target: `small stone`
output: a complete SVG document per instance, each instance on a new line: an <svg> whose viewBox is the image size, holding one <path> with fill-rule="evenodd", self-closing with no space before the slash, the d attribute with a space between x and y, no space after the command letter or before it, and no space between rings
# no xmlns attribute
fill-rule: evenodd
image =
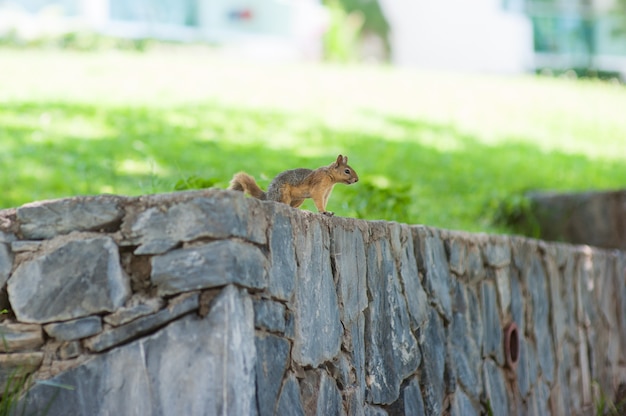
<svg viewBox="0 0 626 416"><path fill-rule="evenodd" d="M105 312L110 312L122 306L130 294L129 280L121 268L118 248L110 237L95 237L81 240L72 240L51 251L19 265L8 281L8 293L10 302L17 319L22 322L35 323L44 323L69 320Z"/></svg>
<svg viewBox="0 0 626 416"><path fill-rule="evenodd" d="M58 357L62 360L67 360L78 357L82 353L82 349L81 342L77 340L64 343L59 347L58 353Z"/></svg>
<svg viewBox="0 0 626 416"><path fill-rule="evenodd" d="M0 243L11 243L16 240L16 239L15 235L10 233L6 233L2 231L0 231Z"/></svg>
<svg viewBox="0 0 626 416"><path fill-rule="evenodd" d="M11 243L11 250L15 253L29 252L33 252L37 251L41 247L42 243L41 241L27 240L18 240L20 241L15 241Z"/></svg>
<svg viewBox="0 0 626 416"><path fill-rule="evenodd" d="M8 279L11 273L13 265L13 255L7 244L0 243L0 287L4 286Z"/></svg>
<svg viewBox="0 0 626 416"><path fill-rule="evenodd" d="M44 356L44 352L23 352L19 353L0 354L0 391L4 392L7 386L7 383L11 383L12 388L16 388L19 389L19 384L21 379L39 368L43 361Z"/></svg>
<svg viewBox="0 0 626 416"><path fill-rule="evenodd" d="M486 395L493 415L505 415L509 414L508 399L507 400L505 377L504 377L501 369L491 360L488 359L484 361L483 367L485 388ZM538 413L541 414L548 414L546 413Z"/></svg>
<svg viewBox="0 0 626 416"><path fill-rule="evenodd" d="M454 397L452 403L452 408L451 415L468 416L478 416L479 414L474 407L474 406L468 396L460 389L455 392Z"/></svg>
<svg viewBox="0 0 626 416"><path fill-rule="evenodd" d="M484 251L485 258L488 264L496 268L504 267L509 265L511 260L511 250L508 244L507 238L503 236L499 236L499 240L504 240L504 243L490 243L485 246Z"/></svg>
<svg viewBox="0 0 626 416"><path fill-rule="evenodd" d="M364 415L367 416L388 416L388 412L383 409L379 407L375 406L368 405L366 404L364 411Z"/></svg>
<svg viewBox="0 0 626 416"><path fill-rule="evenodd" d="M70 341L88 337L96 334L102 331L102 319L98 316L91 316L70 321L57 323L45 324L44 329L48 335L62 341Z"/></svg>
<svg viewBox="0 0 626 416"><path fill-rule="evenodd" d="M346 414L342 404L342 400L340 392L335 382L325 371L319 370L313 371L307 371L305 377L300 383L301 393L304 400L303 405L307 415L323 416L332 415L342 416Z"/></svg>
<svg viewBox="0 0 626 416"><path fill-rule="evenodd" d="M449 263L451 271L458 276L462 276L466 273L467 251L467 243L463 240L456 238L451 240L447 240L446 243L447 250L449 254Z"/></svg>
<svg viewBox="0 0 626 416"><path fill-rule="evenodd" d="M302 400L299 387L298 382L294 374L289 374L284 381L278 402L276 415L304 416L305 414L302 404Z"/></svg>
<svg viewBox="0 0 626 416"><path fill-rule="evenodd" d="M389 410L392 415L425 415L424 405L419 385L417 379L413 378L402 388L400 397L396 402L389 407Z"/></svg>
<svg viewBox="0 0 626 416"><path fill-rule="evenodd" d="M484 332L483 337L482 353L483 357L493 356L500 365L504 365L503 336L502 326L497 307L496 292L493 283L485 281L481 283L482 319Z"/></svg>
<svg viewBox="0 0 626 416"><path fill-rule="evenodd" d="M4 353L37 349L44 344L43 333L41 326L37 325L14 323L15 324L5 323L0 324L0 352Z"/></svg>
<svg viewBox="0 0 626 416"><path fill-rule="evenodd" d="M285 332L286 324L285 317L286 309L283 304L269 300L253 300L255 319L255 327L265 329L275 332Z"/></svg>
<svg viewBox="0 0 626 416"><path fill-rule="evenodd" d="M512 278L510 269L506 267L495 269L495 275L496 285L498 292L500 302L499 303L502 316L507 316L509 309L511 305L511 293L510 282Z"/></svg>
<svg viewBox="0 0 626 416"><path fill-rule="evenodd" d="M72 231L82 231L95 230L109 226L120 221L124 214L124 210L121 206L121 197L109 196L98 196L94 197L77 197L66 199L31 203L17 209L17 218L20 224L20 230L25 239L48 239L61 234L66 234Z"/></svg>
<svg viewBox="0 0 626 416"><path fill-rule="evenodd" d="M175 294L187 291L223 286L232 283L236 283L247 287L259 289L267 287L267 276L268 262L261 250L253 245L232 240L222 240L198 246L175 250L152 258L151 282L157 287L159 296Z"/></svg>
<svg viewBox="0 0 626 416"><path fill-rule="evenodd" d="M260 416L271 416L273 415L283 377L288 365L289 354L290 346L288 341L274 335L257 333L255 339L255 343L257 355L256 366L256 390L258 410Z"/></svg>
<svg viewBox="0 0 626 416"><path fill-rule="evenodd" d="M199 307L199 294L192 294L190 295L183 295L171 302L169 307L160 311L155 314L142 317L122 326L108 330L86 340L84 345L90 350L96 352L103 351L137 337L152 332L157 328Z"/></svg>
<svg viewBox="0 0 626 416"><path fill-rule="evenodd" d="M408 235L405 242L401 247L399 276L402 282L406 299L412 329L415 330L423 326L428 318L428 299L425 291L421 283L414 251L413 239Z"/></svg>
<svg viewBox="0 0 626 416"><path fill-rule="evenodd" d="M541 257L537 254L533 254L527 276L528 288L531 296L532 310L532 319L534 334L537 345L539 363L545 380L551 383L554 381L555 364L552 339L552 332L549 321L550 315L550 308L546 275L542 263Z"/></svg>
<svg viewBox="0 0 626 416"><path fill-rule="evenodd" d="M420 245L421 262L423 263L425 272L424 283L425 289L431 298L431 302L434 302L440 313L449 321L451 317L452 311L450 292L450 282L451 278L444 246L442 240L437 236L425 236L423 239L415 243Z"/></svg>
<svg viewBox="0 0 626 416"><path fill-rule="evenodd" d="M471 243L467 250L467 264L466 268L470 282L473 283L481 280L485 278L486 273L484 267L482 255L479 247Z"/></svg>
<svg viewBox="0 0 626 416"><path fill-rule="evenodd" d="M128 307L123 307L115 311L114 313L107 315L103 318L106 323L113 326L119 326L125 324L143 316L149 315L155 313L163 307L163 301L159 298L151 298L137 305Z"/></svg>

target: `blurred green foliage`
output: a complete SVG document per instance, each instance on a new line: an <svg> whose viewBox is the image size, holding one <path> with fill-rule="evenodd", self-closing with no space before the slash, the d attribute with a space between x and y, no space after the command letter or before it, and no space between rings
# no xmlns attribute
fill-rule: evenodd
<svg viewBox="0 0 626 416"><path fill-rule="evenodd" d="M626 120L621 109L626 108L626 89L594 81L570 81L527 77L493 78L355 66L245 65L192 52L113 53L109 54L3 51L0 60L4 76L0 78L0 208L6 208L37 200L83 194L114 193L132 195L209 187L226 188L233 174L243 170L253 175L265 190L275 174L297 167L315 168L332 163L339 153L348 155L350 165L359 173L360 181L352 186L336 185L327 208L341 216L387 220L474 231L511 232L510 226L496 223L497 219L526 208L521 194L528 189L576 190L617 188L626 186ZM316 211L310 200L302 208Z"/></svg>

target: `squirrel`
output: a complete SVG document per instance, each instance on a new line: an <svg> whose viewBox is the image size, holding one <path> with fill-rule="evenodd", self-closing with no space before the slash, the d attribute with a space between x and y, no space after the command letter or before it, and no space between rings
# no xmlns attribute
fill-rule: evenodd
<svg viewBox="0 0 626 416"><path fill-rule="evenodd" d="M228 189L244 192L258 199L275 201L284 203L296 208L300 206L306 198L312 198L318 211L322 214L332 216L333 212L326 211L327 201L335 184L342 183L349 185L358 182L358 174L347 164L348 160L347 156L339 155L332 164L318 168L314 170L303 168L288 170L277 175L270 184L266 193L260 188L253 177L243 171L234 175Z"/></svg>

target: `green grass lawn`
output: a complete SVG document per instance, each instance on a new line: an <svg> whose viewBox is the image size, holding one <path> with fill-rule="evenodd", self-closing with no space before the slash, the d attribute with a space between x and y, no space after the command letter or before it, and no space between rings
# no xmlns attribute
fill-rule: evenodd
<svg viewBox="0 0 626 416"><path fill-rule="evenodd" d="M0 208L18 206L29 201L83 194L112 193L134 195L174 190L178 182L197 176L218 187L226 187L232 174L243 169L256 177L264 188L278 172L297 167L313 168L331 163L339 153L349 155L349 163L360 174L361 182L349 187L337 185L327 207L338 215L416 223L468 231L508 232L492 222L498 203L530 189L571 190L622 188L626 186L626 87L597 82L523 77L485 77L377 67L253 63L218 57L205 48L134 52L86 53L0 50Z"/></svg>

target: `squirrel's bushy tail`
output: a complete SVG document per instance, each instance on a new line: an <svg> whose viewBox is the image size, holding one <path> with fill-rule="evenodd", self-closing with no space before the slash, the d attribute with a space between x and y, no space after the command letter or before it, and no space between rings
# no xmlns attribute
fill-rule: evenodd
<svg viewBox="0 0 626 416"><path fill-rule="evenodd" d="M230 185L228 189L247 193L253 197L263 200L267 199L266 194L258 185L253 177L244 172L239 172L232 177L234 178L230 181Z"/></svg>

